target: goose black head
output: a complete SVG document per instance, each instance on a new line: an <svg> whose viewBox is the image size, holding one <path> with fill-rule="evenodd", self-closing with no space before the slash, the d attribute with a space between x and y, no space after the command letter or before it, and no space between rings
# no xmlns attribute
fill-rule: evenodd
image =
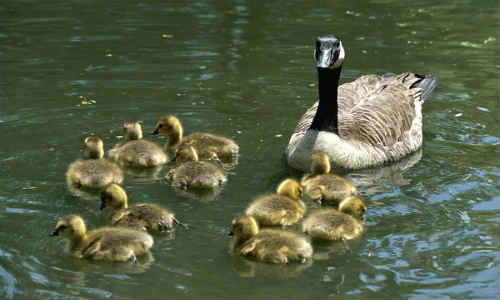
<svg viewBox="0 0 500 300"><path fill-rule="evenodd" d="M345 53L340 38L334 35L327 35L323 36L317 37L316 41L316 45L314 53L317 68L330 69L334 69L338 68L342 65L345 55Z"/></svg>

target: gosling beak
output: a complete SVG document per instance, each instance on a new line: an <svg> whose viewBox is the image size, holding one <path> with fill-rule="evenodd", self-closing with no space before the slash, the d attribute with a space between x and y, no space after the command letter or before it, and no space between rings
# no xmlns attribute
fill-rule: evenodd
<svg viewBox="0 0 500 300"><path fill-rule="evenodd" d="M102 211L106 206L106 204L104 200L101 201L100 210Z"/></svg>
<svg viewBox="0 0 500 300"><path fill-rule="evenodd" d="M50 232L49 236L58 236L58 229L54 230L51 234Z"/></svg>
<svg viewBox="0 0 500 300"><path fill-rule="evenodd" d="M230 231L228 234L228 236L233 236L234 235L233 231Z"/></svg>
<svg viewBox="0 0 500 300"><path fill-rule="evenodd" d="M150 134L153 135L158 135L159 133L159 129L157 128Z"/></svg>

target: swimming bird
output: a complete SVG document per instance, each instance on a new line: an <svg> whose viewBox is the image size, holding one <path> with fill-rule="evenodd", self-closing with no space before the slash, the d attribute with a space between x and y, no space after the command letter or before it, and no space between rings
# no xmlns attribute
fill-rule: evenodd
<svg viewBox="0 0 500 300"><path fill-rule="evenodd" d="M160 146L150 141L143 139L143 134L141 122L137 121L133 121L131 122L125 122L123 125L127 141L115 145L108 153L109 158L122 166L131 167L154 167L167 163L167 155Z"/></svg>
<svg viewBox="0 0 500 300"><path fill-rule="evenodd" d="M68 245L68 252L75 257L96 260L123 261L127 261L136 262L136 256L147 254L154 242L152 237L147 233L140 231L123 227L103 227L87 232L87 228L83 219L77 215L66 215L57 222L55 229L50 236L62 236L68 238L70 241Z"/></svg>
<svg viewBox="0 0 500 300"><path fill-rule="evenodd" d="M294 224L300 220L304 215L306 211L306 207L301 199L303 190L302 187L297 180L291 178L287 178L280 183L277 188L276 193L259 196L247 207L245 214L254 217L260 225L269 225L267 226L277 225L286 226Z"/></svg>
<svg viewBox="0 0 500 300"><path fill-rule="evenodd" d="M233 236L232 247L233 254L253 257L258 261L274 263L287 263L295 261L303 262L312 257L313 249L308 239L304 236L298 233L286 230L268 229L259 230L259 226L254 218L250 216L240 216L232 220L232 229L229 235Z"/></svg>
<svg viewBox="0 0 500 300"><path fill-rule="evenodd" d="M205 189L212 189L222 185L228 180L224 170L219 164L217 155L212 151L212 160L200 161L196 150L193 146L189 146L181 149L177 154L176 162L178 165L167 173L167 179L171 181L173 186L177 186L186 189L190 188Z"/></svg>
<svg viewBox="0 0 500 300"><path fill-rule="evenodd" d="M320 203L325 202L332 204L338 205L340 201L349 196L357 195L357 189L350 181L345 178L335 174L330 173L331 169L329 157L325 152L312 152L311 167L310 173L303 176L300 183L303 186L304 194L307 198Z"/></svg>
<svg viewBox="0 0 500 300"><path fill-rule="evenodd" d="M103 142L101 138L92 134L84 139L85 149L84 159L79 159L69 165L66 175L66 180L69 187L99 189L103 188L112 183L122 184L123 179L123 175L122 171L118 165L104 158L103 159L104 153Z"/></svg>
<svg viewBox="0 0 500 300"><path fill-rule="evenodd" d="M366 212L367 208L364 202L359 198L354 195L343 200L337 209L333 208L324 208L315 210L305 218L302 224L302 230L314 239L335 240L349 240L357 237L363 232L364 228L363 222L361 220L364 213Z"/></svg>
<svg viewBox="0 0 500 300"><path fill-rule="evenodd" d="M223 162L232 162L235 158L239 151L239 147L236 142L228 138L216 135L210 133L198 132L193 133L187 136L183 136L183 128L179 119L173 115L165 115L157 122L155 131L152 134L159 135L168 135L168 142L166 148L168 154L174 156L180 148L191 146L195 148L199 156L200 160L210 159L213 153L217 154L218 158Z"/></svg>
<svg viewBox="0 0 500 300"><path fill-rule="evenodd" d="M333 166L348 169L360 169L398 160L420 148L422 144L422 104L431 94L438 82L434 76L410 73L362 76L354 81L339 86L340 73L346 55L340 38L334 35L326 35L317 38L314 52L318 74L319 101L313 104L300 119L291 137L286 150L288 165L306 172L310 165L311 153L315 151L322 151L328 154Z"/></svg>
<svg viewBox="0 0 500 300"><path fill-rule="evenodd" d="M175 225L180 223L175 217L173 213L165 207L157 204L149 203L139 203L128 205L128 197L124 188L116 184L111 184L101 191L101 204L100 209L102 210L107 207L114 209L109 216L109 218L111 225L130 227L132 227L147 231L151 233L156 233L173 229Z"/></svg>

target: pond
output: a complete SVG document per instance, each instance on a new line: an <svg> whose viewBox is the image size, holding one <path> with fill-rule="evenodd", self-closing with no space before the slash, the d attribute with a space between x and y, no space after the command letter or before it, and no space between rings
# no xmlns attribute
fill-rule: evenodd
<svg viewBox="0 0 500 300"><path fill-rule="evenodd" d="M0 2L0 136L3 140L0 149L0 297L5 298L444 298L498 298L499 294L499 34L498 1L395 1L391 0L351 1L162 1L24 0ZM316 72L313 57L315 37L332 33L341 36L346 53L341 82L349 82L364 74L412 72L436 75L440 84L424 105L423 149L407 159L403 171L380 169L342 174L356 181L368 208L363 236L349 243L350 253L340 244L317 244L312 263L277 266L256 263L231 255L229 231L232 218L243 213L250 201L259 195L273 191L283 178L303 175L287 166L283 152L299 118L318 97ZM231 170L227 184L216 195L188 195L177 192L165 179L129 174L123 182L131 202L149 202L167 205L179 219L193 226L156 237L151 257L135 264L90 262L71 257L64 252L66 240L48 237L59 217L72 213L80 214L92 229L106 224L105 214L99 213L99 201L76 198L66 187L65 174L69 164L83 155L83 139L92 132L102 137L107 151L121 139L123 121L141 120L146 133L153 131L156 121L167 113L179 116L186 132L207 131L230 137L240 144L239 164ZM148 139L163 145L168 139L146 135Z"/></svg>

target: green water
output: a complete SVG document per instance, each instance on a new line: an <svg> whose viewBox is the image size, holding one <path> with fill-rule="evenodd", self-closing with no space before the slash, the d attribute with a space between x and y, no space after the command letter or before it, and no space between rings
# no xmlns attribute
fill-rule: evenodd
<svg viewBox="0 0 500 300"><path fill-rule="evenodd" d="M13 298L357 298L499 298L499 34L498 1L394 1L390 0L354 1L103 1L81 0L59 1L5 0L0 3L0 246L0 297ZM330 33L339 35L347 52L341 82L351 81L363 74L411 71L438 76L439 86L424 106L424 146L405 171L394 174L376 170L368 174L345 174L360 182L358 187L369 208L365 216L366 232L361 238L350 243L351 254L338 245L315 245L315 258L311 264L276 267L231 257L228 233L231 219L241 213L256 195L273 191L283 178L302 174L287 167L282 155L291 133L303 112L317 99L316 73L312 56L315 36ZM91 229L106 223L104 217L92 214L99 202L76 198L66 188L64 174L69 164L82 155L82 139L90 133L101 135L107 149L119 141L123 121L141 119L146 132L153 131L156 120L167 112L180 116L186 132L208 131L231 137L241 145L241 156L226 185L216 197L193 198L176 192L166 181L128 175L124 184L132 201L165 204L194 228L156 237L151 259L136 264L94 263L73 258L64 253L65 240L48 237L59 217L71 213L82 214ZM165 138L147 137L163 145Z"/></svg>

